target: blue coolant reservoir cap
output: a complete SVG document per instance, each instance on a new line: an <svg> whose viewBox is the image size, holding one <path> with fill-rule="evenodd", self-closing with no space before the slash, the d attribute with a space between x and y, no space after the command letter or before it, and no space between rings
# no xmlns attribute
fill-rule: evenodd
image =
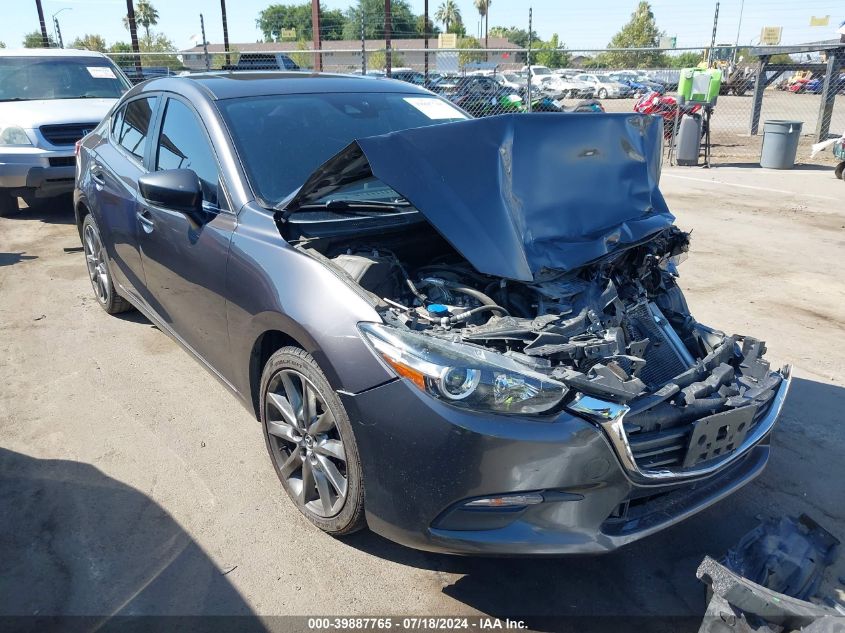
<svg viewBox="0 0 845 633"><path fill-rule="evenodd" d="M449 310L447 306L442 304L430 304L427 306L427 310L430 316L439 318L444 317L449 315Z"/></svg>

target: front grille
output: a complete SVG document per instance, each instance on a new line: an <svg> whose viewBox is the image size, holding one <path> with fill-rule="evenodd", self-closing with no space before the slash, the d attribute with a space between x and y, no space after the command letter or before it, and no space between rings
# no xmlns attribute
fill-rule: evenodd
<svg viewBox="0 0 845 633"><path fill-rule="evenodd" d="M689 366L673 343L667 337L660 325L655 321L656 317L665 323L665 319L656 307L646 303L640 303L629 310L624 325L629 340L641 340L646 337L650 340L643 357L646 363L638 375L650 390L655 390L686 370Z"/></svg>
<svg viewBox="0 0 845 633"><path fill-rule="evenodd" d="M640 432L627 432L627 438L632 454L639 468L644 469L667 468L665 467L681 468L684 462L691 437L694 422L681 426L660 431ZM751 423L750 430L755 427L771 408L771 400L763 406L758 406ZM636 425L636 416L632 416L631 422Z"/></svg>
<svg viewBox="0 0 845 633"><path fill-rule="evenodd" d="M74 155L69 157L50 157L48 160L50 166L55 167L62 167L75 166L75 159Z"/></svg>
<svg viewBox="0 0 845 633"><path fill-rule="evenodd" d="M41 133L48 142L57 146L73 146L79 140L97 126L96 122L90 123L82 123L40 126Z"/></svg>

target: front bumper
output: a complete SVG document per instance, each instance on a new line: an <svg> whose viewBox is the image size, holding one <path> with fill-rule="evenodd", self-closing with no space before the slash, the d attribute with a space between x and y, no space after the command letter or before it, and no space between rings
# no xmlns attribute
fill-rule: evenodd
<svg viewBox="0 0 845 633"><path fill-rule="evenodd" d="M392 540L414 548L447 553L490 555L540 555L607 552L666 528L706 508L739 489L761 473L769 457L769 432L779 409L771 407L771 419L753 441L711 471L686 476L635 482L620 460L610 440L598 424L567 412L546 420L481 415L457 409L423 394L403 380L397 380L359 394L340 393L353 424L364 473L367 519L372 530ZM541 493L544 502L516 508L469 509L463 505L468 499L518 493Z"/></svg>
<svg viewBox="0 0 845 633"><path fill-rule="evenodd" d="M31 147L0 148L0 188L7 189L14 195L37 197L50 197L73 191L75 175L75 158L73 149L52 151Z"/></svg>

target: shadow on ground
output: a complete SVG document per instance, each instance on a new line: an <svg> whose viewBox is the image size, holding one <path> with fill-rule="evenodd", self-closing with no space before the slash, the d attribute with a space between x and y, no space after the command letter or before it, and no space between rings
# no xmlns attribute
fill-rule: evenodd
<svg viewBox="0 0 845 633"><path fill-rule="evenodd" d="M0 267L13 265L22 262L37 259L37 256L27 255L23 252L0 252Z"/></svg>
<svg viewBox="0 0 845 633"><path fill-rule="evenodd" d="M58 197L33 201L31 208L19 200L19 210L9 213L5 218L11 220L39 220L46 223L57 224L75 224L72 195L67 194Z"/></svg>
<svg viewBox="0 0 845 633"><path fill-rule="evenodd" d="M754 161L742 162L720 162L712 164L711 168L716 169L724 167L736 168L763 169L760 165L759 160ZM793 166L792 171L828 171L833 173L835 165L830 165L803 163L798 163Z"/></svg>
<svg viewBox="0 0 845 633"><path fill-rule="evenodd" d="M109 477L92 466L64 460L41 460L0 448L0 558L3 570L0 576L0 628L26 630L60 629L65 630L150 630L157 623L142 616L179 616L184 615L227 616L214 621L185 619L169 621L166 628L173 630L209 630L225 623L229 630L265 630L246 602L207 555L166 511L144 494Z"/></svg>
<svg viewBox="0 0 845 633"><path fill-rule="evenodd" d="M705 609L705 586L695 578L695 570L706 554L719 558L764 516L797 515L804 511L841 539L845 539L845 490L831 479L831 465L840 464L845 448L840 412L845 409L845 388L796 378L775 433L773 455L762 477L724 501L682 523L611 554L592 557L526 558L462 558L418 552L397 545L366 531L346 539L349 544L372 554L411 566L463 575L441 589L447 595L488 615L523 619L536 630L559 630L565 623L567 628L602 630L603 621L609 630L619 629L654 628L654 617L681 619L666 626L695 630ZM639 627L636 618L650 618Z"/></svg>

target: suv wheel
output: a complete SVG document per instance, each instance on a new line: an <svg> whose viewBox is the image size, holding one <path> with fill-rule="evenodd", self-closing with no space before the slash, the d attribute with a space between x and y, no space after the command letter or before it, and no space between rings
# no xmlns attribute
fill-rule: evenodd
<svg viewBox="0 0 845 633"><path fill-rule="evenodd" d="M355 438L345 409L312 356L303 350L295 347L285 347L273 354L264 368L261 384L261 419L264 429L265 441L277 474L285 490L302 514L321 530L336 536L352 533L364 527L364 499L362 473Z"/></svg>
<svg viewBox="0 0 845 633"><path fill-rule="evenodd" d="M96 223L92 215L88 214L84 219L82 227L82 238L87 267L93 290L98 302L105 311L110 314L116 314L130 310L134 307L115 291L107 255Z"/></svg>
<svg viewBox="0 0 845 633"><path fill-rule="evenodd" d="M837 178L845 180L845 161L838 163L835 169L835 175Z"/></svg>

